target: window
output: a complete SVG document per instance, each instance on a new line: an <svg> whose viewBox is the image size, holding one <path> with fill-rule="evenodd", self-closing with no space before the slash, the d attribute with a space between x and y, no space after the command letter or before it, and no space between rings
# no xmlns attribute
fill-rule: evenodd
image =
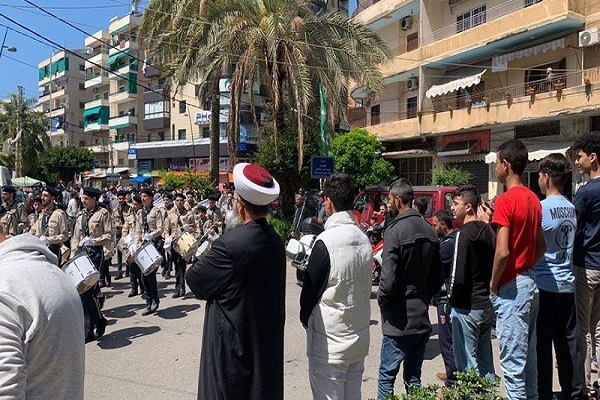
<svg viewBox="0 0 600 400"><path fill-rule="evenodd" d="M167 101L161 101L163 100L154 102L145 103L144 119L169 118L169 114L168 103Z"/></svg>
<svg viewBox="0 0 600 400"><path fill-rule="evenodd" d="M400 160L400 164L399 177L407 179L414 186L428 185L431 184L432 172L432 157L422 157L420 158L408 158Z"/></svg>
<svg viewBox="0 0 600 400"><path fill-rule="evenodd" d="M147 135L147 142L151 142L151 136L152 136L149 132Z"/></svg>
<svg viewBox="0 0 600 400"><path fill-rule="evenodd" d="M376 105L371 107L371 125L376 125L380 123L380 105Z"/></svg>
<svg viewBox="0 0 600 400"><path fill-rule="evenodd" d="M108 91L104 91L106 92L103 92L103 99L108 100L109 96L109 92Z"/></svg>
<svg viewBox="0 0 600 400"><path fill-rule="evenodd" d="M202 138L210 138L210 128L208 127L203 127L202 130Z"/></svg>
<svg viewBox="0 0 600 400"><path fill-rule="evenodd" d="M184 129L179 129L178 132L178 140L185 140L186 138L186 130Z"/></svg>
<svg viewBox="0 0 600 400"><path fill-rule="evenodd" d="M79 83L79 90L83 90L87 89L85 87L85 83Z"/></svg>
<svg viewBox="0 0 600 400"><path fill-rule="evenodd" d="M407 45L407 52L415 50L419 47L418 34L416 31L415 33L408 35L406 39Z"/></svg>
<svg viewBox="0 0 600 400"><path fill-rule="evenodd" d="M85 66L84 64L80 64L79 67L79 71L85 71Z"/></svg>
<svg viewBox="0 0 600 400"><path fill-rule="evenodd" d="M457 18L457 32L461 32L472 28L478 25L482 24L486 22L486 5L483 5L460 15Z"/></svg>
<svg viewBox="0 0 600 400"><path fill-rule="evenodd" d="M100 99L100 95L98 94L94 94L94 100Z"/></svg>
<svg viewBox="0 0 600 400"><path fill-rule="evenodd" d="M566 59L564 58L559 61L552 63L534 66L525 71L525 90L527 95L527 90L531 87L535 88L536 92L547 92L553 90L553 84L559 81L565 82L564 72L566 68ZM549 80L547 72L547 68L552 68L552 75Z"/></svg>
<svg viewBox="0 0 600 400"><path fill-rule="evenodd" d="M417 98L416 96L407 99L407 119L415 118L417 115Z"/></svg>
<svg viewBox="0 0 600 400"><path fill-rule="evenodd" d="M186 112L186 101L179 101L179 113L182 114Z"/></svg>
<svg viewBox="0 0 600 400"><path fill-rule="evenodd" d="M514 139L521 139L538 137L560 135L560 121L551 121L551 122L523 125L515 126L514 131Z"/></svg>

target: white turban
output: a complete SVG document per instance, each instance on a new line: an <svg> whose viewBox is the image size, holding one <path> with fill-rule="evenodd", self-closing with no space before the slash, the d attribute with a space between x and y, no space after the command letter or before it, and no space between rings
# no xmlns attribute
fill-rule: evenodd
<svg viewBox="0 0 600 400"><path fill-rule="evenodd" d="M278 183L269 172L259 165L246 163L238 163L233 170L233 177L236 193L245 200L252 204L259 206L267 205L278 198L280 192L280 188Z"/></svg>

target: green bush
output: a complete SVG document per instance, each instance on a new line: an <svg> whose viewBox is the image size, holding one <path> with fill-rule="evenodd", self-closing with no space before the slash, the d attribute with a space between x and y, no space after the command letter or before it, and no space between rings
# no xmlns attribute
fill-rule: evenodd
<svg viewBox="0 0 600 400"><path fill-rule="evenodd" d="M421 387L410 387L407 394L399 395L389 395L385 400L435 400L439 399L450 400L504 400L499 391L500 379L490 380L480 376L477 371L472 368L464 372L455 372L456 384L450 387L441 386L434 384Z"/></svg>
<svg viewBox="0 0 600 400"><path fill-rule="evenodd" d="M282 219L276 218L269 216L267 216L267 221L274 229L286 244L290 237L290 233L292 230L292 221L286 219Z"/></svg>
<svg viewBox="0 0 600 400"><path fill-rule="evenodd" d="M451 167L445 169L434 172L432 176L432 180L434 185L443 186L456 186L463 185L469 183L473 176L472 174L460 168L456 167Z"/></svg>

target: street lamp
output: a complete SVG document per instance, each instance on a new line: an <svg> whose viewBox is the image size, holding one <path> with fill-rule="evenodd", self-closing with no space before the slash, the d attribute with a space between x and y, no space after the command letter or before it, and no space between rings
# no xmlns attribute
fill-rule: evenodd
<svg viewBox="0 0 600 400"><path fill-rule="evenodd" d="M8 52L16 52L17 50L15 46L11 45L6 46L5 44L8 31L8 28L7 28L3 39L2 44L0 48L0 58L1 58L3 50L6 48Z"/></svg>

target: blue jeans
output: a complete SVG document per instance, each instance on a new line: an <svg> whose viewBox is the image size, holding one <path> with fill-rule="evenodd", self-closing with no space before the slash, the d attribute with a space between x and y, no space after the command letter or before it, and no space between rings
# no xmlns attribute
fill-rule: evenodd
<svg viewBox="0 0 600 400"><path fill-rule="evenodd" d="M500 287L496 296L491 296L492 305L497 316L497 333L500 350L500 362L504 377L505 389L509 400L538 399L537 385L536 322L539 304L539 294L532 268L517 276L516 278Z"/></svg>
<svg viewBox="0 0 600 400"><path fill-rule="evenodd" d="M458 371L463 371L469 368L473 368L478 371L480 375L489 379L495 379L495 374L491 338L491 332L495 319L494 311L490 305L486 309L478 310L469 310L453 308L451 313L452 329L452 334L454 346L454 355L456 367Z"/></svg>
<svg viewBox="0 0 600 400"><path fill-rule="evenodd" d="M410 386L421 386L421 369L425 354L427 344L429 340L429 334L423 334L419 335L409 335L400 337L383 335L380 363L378 378L378 390L377 399L384 399L390 394L394 394L394 384L401 364L404 360L404 365L403 378L406 390Z"/></svg>

